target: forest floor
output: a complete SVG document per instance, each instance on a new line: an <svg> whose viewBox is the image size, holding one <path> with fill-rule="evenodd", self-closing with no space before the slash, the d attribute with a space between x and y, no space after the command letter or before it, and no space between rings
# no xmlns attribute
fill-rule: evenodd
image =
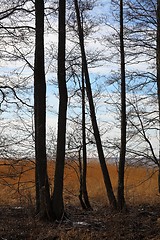
<svg viewBox="0 0 160 240"><path fill-rule="evenodd" d="M113 211L107 206L94 206L94 211L82 211L79 206L66 206L66 210L69 215L70 220L63 222L46 222L40 221L35 217L33 207L0 206L0 240L36 240L73 240L102 240L100 239L109 240L160 240L160 205L151 205L143 204L129 207L127 212L120 213Z"/></svg>

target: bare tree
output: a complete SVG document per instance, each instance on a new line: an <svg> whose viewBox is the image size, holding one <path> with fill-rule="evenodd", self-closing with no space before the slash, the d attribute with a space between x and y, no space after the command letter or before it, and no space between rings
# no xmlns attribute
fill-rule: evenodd
<svg viewBox="0 0 160 240"><path fill-rule="evenodd" d="M64 172L65 156L66 134L66 123L67 115L66 117L67 109L67 98L68 100L67 93L66 79L65 60L65 55L66 35L66 31L65 27L66 21L65 22L66 16L66 1L64 0L59 0L59 29L58 50L58 76L59 98L59 105L58 126L57 143L56 164L55 170L54 185L54 189L52 199L52 207L54 218L59 220L63 218L64 216L64 211L63 190L63 182Z"/></svg>
<svg viewBox="0 0 160 240"><path fill-rule="evenodd" d="M158 98L159 114L159 139L160 137L160 0L157 0L157 54L156 58L157 68L157 90ZM159 185L159 194L160 192L160 147L159 150L159 175L158 179ZM159 140L160 142L160 139Z"/></svg>
<svg viewBox="0 0 160 240"><path fill-rule="evenodd" d="M100 135L96 118L95 109L93 101L91 86L90 82L88 69L86 56L85 51L84 42L83 29L81 23L80 13L79 10L78 1L76 0L74 0L75 8L77 19L78 30L80 46L82 59L82 65L84 70L84 74L86 83L86 87L87 95L89 102L91 118L93 129L97 147L99 157L100 165L101 163L101 168L103 173L104 181L110 204L113 208L116 208L117 202L116 204L116 199L113 192L112 185L110 179L109 174L105 161L105 159L102 146Z"/></svg>
<svg viewBox="0 0 160 240"><path fill-rule="evenodd" d="M84 204L87 210L88 209L92 209L90 203L88 195L87 186L86 178L87 176L87 156L86 139L86 119L85 114L86 116L85 107L85 82L83 70L82 68L82 136L83 156L82 154L83 159L83 163L82 180L82 196L84 200Z"/></svg>
<svg viewBox="0 0 160 240"><path fill-rule="evenodd" d="M49 218L51 204L50 199L49 185L47 173L47 169L46 146L46 84L45 79L44 56L44 1L35 0L36 22L36 29L35 52L34 76L34 105L35 127L35 148L36 170L35 174L36 176L36 202L37 212L41 218Z"/></svg>
<svg viewBox="0 0 160 240"><path fill-rule="evenodd" d="M124 188L124 173L125 165L126 145L126 92L125 73L125 57L124 46L123 19L123 0L120 0L120 46L121 66L121 140L120 157L119 161L118 180L118 207L121 211L123 209L125 205Z"/></svg>

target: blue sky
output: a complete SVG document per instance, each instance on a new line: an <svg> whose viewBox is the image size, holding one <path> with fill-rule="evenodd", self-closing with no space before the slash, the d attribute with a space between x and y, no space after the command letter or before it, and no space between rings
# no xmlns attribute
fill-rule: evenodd
<svg viewBox="0 0 160 240"><path fill-rule="evenodd" d="M100 126L106 126L106 128L110 128L106 136L107 139L108 135L110 138L119 137L120 131L115 127L117 122L115 119L117 116L117 114L111 106L109 111L109 107L105 103L112 91L116 90L116 84L111 85L107 86L105 82L110 76L113 72L119 70L119 65L111 61L102 61L100 66L89 69L91 81L94 82L95 78L99 75L101 75L98 81L99 85L104 85L102 89L103 91L103 99L99 103L97 115ZM97 49L102 51L107 60L111 52L111 49L105 41L102 45L95 37L99 36L103 37L106 33L110 35L110 33L114 31L108 26L102 24L100 28L97 28L97 32L92 34L92 38L88 37L86 41L86 51L92 50L92 52L96 51ZM52 84L47 84L47 102L49 111L47 111L47 130L50 127L57 128L58 101L58 98L54 95L57 94L57 88ZM15 78L17 74L12 75L11 73L15 68L19 68L20 73L20 66L22 66L22 62L17 61L5 62L2 61L0 67L1 71L1 75L5 74L12 78L12 82ZM102 17L102 15L107 16L108 20L110 19L110 0L100 1L98 2L103 4L98 6L97 6L93 12L92 15L96 16L99 15ZM57 46L57 34L48 33L45 37L47 59L46 64L46 70L47 68L51 57L50 52L51 51L50 44L53 43ZM148 65L144 62L138 64L128 65L127 68L129 70L136 70L145 71L145 72L149 70ZM12 107L9 107L9 112L1 114L1 120L4 116L9 119L14 117L16 124L16 113ZM33 86L33 73L30 69L26 67L23 71L23 77L31 76L29 82L30 86ZM53 78L56 78L56 75L54 67L56 68L56 63L54 61L52 71L46 75L47 81ZM156 152L158 152L158 139L156 139L156 132L150 133ZM32 121L32 113L26 113L26 119ZM33 104L33 90L29 96L27 96ZM33 52L31 52L31 57L28 59L33 63ZM116 97L113 93L112 98L116 103ZM25 119L25 110L21 114ZM118 27L117 22L114 26ZM70 40L69 42L66 44L70 44ZM119 55L116 52L115 55ZM68 114L72 114L69 111ZM0 81L2 81L1 77Z"/></svg>

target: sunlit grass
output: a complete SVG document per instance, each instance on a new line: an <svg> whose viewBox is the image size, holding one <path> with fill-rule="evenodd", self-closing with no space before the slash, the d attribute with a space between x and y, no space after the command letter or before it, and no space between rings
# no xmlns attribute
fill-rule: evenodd
<svg viewBox="0 0 160 240"><path fill-rule="evenodd" d="M0 204L33 204L35 200L35 186L34 182L35 176L34 169L35 165L34 161L30 162L31 161L0 161ZM127 166L125 172L125 193L126 201L131 204L148 203L156 203L160 200L160 196L158 193L158 180L157 173L154 169L150 169L143 167L135 167ZM87 185L89 196L91 203L102 204L107 204L108 202L107 196L103 180L101 169L98 162L93 161L88 163L87 178ZM79 194L79 170L77 162L67 162L65 169L64 180L64 199L67 204L79 204L78 196ZM116 165L109 164L108 168L115 195L117 192L118 171ZM54 173L54 167L55 165L54 161L48 161L48 171L51 191L51 193L53 189Z"/></svg>

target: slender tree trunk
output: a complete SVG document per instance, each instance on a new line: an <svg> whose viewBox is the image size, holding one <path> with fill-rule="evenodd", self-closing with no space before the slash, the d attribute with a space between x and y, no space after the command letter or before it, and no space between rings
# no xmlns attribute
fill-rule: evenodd
<svg viewBox="0 0 160 240"><path fill-rule="evenodd" d="M78 153L79 153L78 159L79 161L79 166L80 180L80 187L79 194L79 198L82 208L82 209L87 210L86 206L83 200L83 176L82 165L81 152L81 148L80 148Z"/></svg>
<svg viewBox="0 0 160 240"><path fill-rule="evenodd" d="M86 206L86 209L91 210L92 208L90 204L89 197L88 198L87 183L87 157L86 140L86 126L85 109L85 86L83 68L82 70L82 130L83 146L83 172L82 177L83 175L82 182L82 190L83 194L84 202Z"/></svg>
<svg viewBox="0 0 160 240"><path fill-rule="evenodd" d="M125 71L125 62L124 43L123 23L123 0L120 0L120 45L121 65L121 140L120 157L119 162L118 181L118 207L121 211L123 209L125 205L124 188L124 175L125 165L126 145L126 94Z"/></svg>
<svg viewBox="0 0 160 240"><path fill-rule="evenodd" d="M55 171L54 184L54 188L52 200L52 206L53 210L54 218L59 220L63 218L64 214L63 188L64 168L65 160L65 156L66 134L66 125L67 103L67 88L66 83L65 62L65 42L66 36L65 23L66 1L64 0L59 0L59 30L58 51L58 75L59 97L59 107L58 126L57 143L56 164Z"/></svg>
<svg viewBox="0 0 160 240"><path fill-rule="evenodd" d="M35 49L35 53L34 76L34 105L35 127L35 148L36 170L35 174L36 178L36 199L37 211L41 217L49 217L50 207L50 199L49 186L47 172L46 144L46 84L45 80L44 57L44 4L43 0L35 0L36 22L36 30Z"/></svg>
<svg viewBox="0 0 160 240"><path fill-rule="evenodd" d="M82 63L84 71L85 78L86 84L87 98L88 96L90 111L92 124L98 152L99 158L100 163L103 175L104 181L106 188L107 193L110 204L113 208L116 208L116 199L113 192L112 185L110 179L109 173L107 168L103 151L100 135L97 122L95 111L95 107L94 106L92 93L91 86L90 82L88 69L86 57L84 45L84 41L83 30L81 24L79 8L77 0L74 0L76 13L77 17L78 30L79 36L80 45L82 58Z"/></svg>
<svg viewBox="0 0 160 240"><path fill-rule="evenodd" d="M158 100L159 116L159 143L160 141L160 0L157 0L157 55L156 59L157 65L157 88ZM160 168L160 144L159 146L159 170ZM159 183L159 194L160 192L160 180L158 181ZM160 179L160 170L159 173L158 179Z"/></svg>

